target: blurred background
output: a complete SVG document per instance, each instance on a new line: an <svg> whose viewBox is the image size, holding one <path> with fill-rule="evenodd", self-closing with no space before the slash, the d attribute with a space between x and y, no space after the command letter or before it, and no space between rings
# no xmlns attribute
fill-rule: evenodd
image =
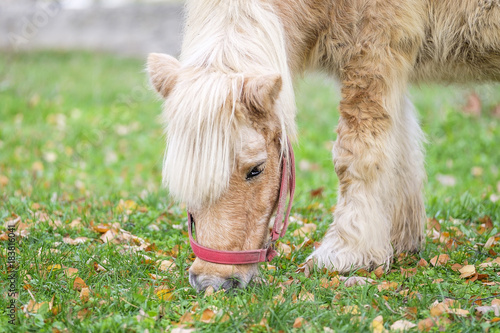
<svg viewBox="0 0 500 333"><path fill-rule="evenodd" d="M178 56L181 48L184 8L181 0L0 0L0 196L27 196L34 200L46 200L58 196L115 196L120 198L161 192L161 165L165 144L160 116L162 103L151 90L144 70L147 53L160 52ZM426 162L429 179L425 192L430 206L467 195L498 202L500 195L500 155L498 147L500 140L500 85L424 86L411 88L412 98L421 117L421 122L428 139ZM337 182L332 163L331 152L338 116L339 91L336 83L321 74L313 73L299 79L296 85L299 137L296 151L298 162L298 198L307 207L311 201L316 201L328 208L335 204Z"/></svg>
<svg viewBox="0 0 500 333"><path fill-rule="evenodd" d="M169 53L174 55L178 54L180 49L183 12L183 1L179 0L52 0L48 1L34 0L0 0L0 50L12 51L50 49L63 50L83 50L111 52L124 55L143 56L152 51Z"/></svg>

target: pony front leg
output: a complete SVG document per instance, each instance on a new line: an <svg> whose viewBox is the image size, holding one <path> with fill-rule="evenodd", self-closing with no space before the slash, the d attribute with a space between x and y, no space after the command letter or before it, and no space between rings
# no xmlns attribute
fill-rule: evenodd
<svg viewBox="0 0 500 333"><path fill-rule="evenodd" d="M366 70L359 64L350 67L358 70L346 71L343 78L342 99L340 106L340 121L337 129L338 137L333 150L335 169L339 179L339 196L333 222L326 234L321 245L311 256L317 266L344 272L360 268L373 268L380 265L387 267L391 260L393 252L391 237L396 212L401 210L395 206L405 204L398 199L399 191L407 191L399 188L402 179L397 175L400 156L402 146L400 141L405 139L398 134L405 131L400 128L405 99L404 76L390 76L393 67L386 67L386 71L375 73Z"/></svg>

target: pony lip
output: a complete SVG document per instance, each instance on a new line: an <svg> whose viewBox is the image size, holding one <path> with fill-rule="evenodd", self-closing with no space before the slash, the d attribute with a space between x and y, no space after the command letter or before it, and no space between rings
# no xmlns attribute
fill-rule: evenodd
<svg viewBox="0 0 500 333"><path fill-rule="evenodd" d="M188 210L188 229L190 244L196 256L201 259L210 262L220 264L232 265L253 264L263 262L270 262L277 254L274 245L277 240L285 235L288 224L295 188L295 160L292 146L289 140L287 140L289 154L287 158L283 158L280 190L276 215L273 227L271 231L270 240L268 247L264 249L260 249L243 251L224 251L208 248L201 245L195 241L192 234L192 230L195 224L191 213ZM286 198L289 193L289 200L285 215L284 210L286 202ZM282 222L284 216L284 221Z"/></svg>

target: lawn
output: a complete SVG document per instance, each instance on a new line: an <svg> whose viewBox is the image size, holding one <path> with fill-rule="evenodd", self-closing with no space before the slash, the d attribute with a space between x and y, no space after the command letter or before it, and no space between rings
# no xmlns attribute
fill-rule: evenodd
<svg viewBox="0 0 500 333"><path fill-rule="evenodd" d="M297 197L292 212L294 219L281 246L283 254L269 265L262 265L261 274L267 283L231 293L218 292L197 294L189 285L187 270L194 258L187 242L185 209L171 201L160 185L164 137L158 117L162 104L149 89L142 60L83 53L40 52L31 54L0 54L0 295L0 331L84 332L144 331L275 332L281 331L336 332L382 332L404 326L411 331L482 332L500 332L500 229L500 119L490 113L500 102L500 86L460 87L425 86L412 89L411 93L428 139L426 163L428 178L425 190L428 221L426 245L419 254L397 257L389 273L358 271L348 279L323 271L305 272L297 270L327 229L336 200L336 181L330 152L337 120L338 90L336 84L319 75L307 76L297 84L298 119L300 139L295 148L298 165ZM482 103L473 107L475 115L462 112L468 98ZM15 243L9 243L7 226L16 223ZM11 300L17 308L14 324L9 324ZM12 277L15 282L16 300L10 294ZM9 261L12 256L16 261L11 270ZM470 96L473 89L478 97Z"/></svg>

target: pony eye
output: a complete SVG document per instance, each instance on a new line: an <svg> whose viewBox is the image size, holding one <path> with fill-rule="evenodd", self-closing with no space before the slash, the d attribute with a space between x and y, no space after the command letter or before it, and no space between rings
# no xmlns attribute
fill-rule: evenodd
<svg viewBox="0 0 500 333"><path fill-rule="evenodd" d="M262 165L263 164L258 164L260 165L255 166L251 171L247 173L246 180L249 180L261 174L264 169Z"/></svg>

